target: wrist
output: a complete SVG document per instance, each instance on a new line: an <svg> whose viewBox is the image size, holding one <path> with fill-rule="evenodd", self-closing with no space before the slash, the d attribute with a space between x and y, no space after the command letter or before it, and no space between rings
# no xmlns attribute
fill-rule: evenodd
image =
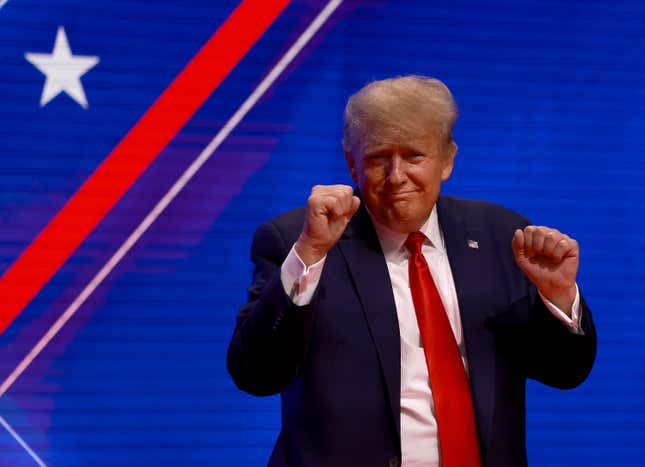
<svg viewBox="0 0 645 467"><path fill-rule="evenodd" d="M576 297L577 289L575 284L563 290L554 291L550 291L547 293L540 291L541 295L559 309L571 317L572 309L573 305Z"/></svg>
<svg viewBox="0 0 645 467"><path fill-rule="evenodd" d="M316 263L326 256L327 252L324 248L317 248L313 246L308 242L301 236L294 245L294 248L298 256L306 266L310 266Z"/></svg>

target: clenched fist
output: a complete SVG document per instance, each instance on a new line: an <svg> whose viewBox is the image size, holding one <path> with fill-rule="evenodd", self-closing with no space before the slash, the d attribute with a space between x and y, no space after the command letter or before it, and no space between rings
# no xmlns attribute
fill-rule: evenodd
<svg viewBox="0 0 645 467"><path fill-rule="evenodd" d="M538 289L542 295L567 314L571 315L571 309L576 293L576 278L579 262L579 247L577 241L555 229L542 226L528 226L521 230L516 230L512 241L512 246L516 261L519 266Z"/></svg>
<svg viewBox="0 0 645 467"><path fill-rule="evenodd" d="M345 185L336 185L326 186L318 185L313 187L307 203L304 226L295 246L296 252L306 265L311 265L323 258L340 237L352 217L361 205L358 197L354 196L352 187Z"/></svg>

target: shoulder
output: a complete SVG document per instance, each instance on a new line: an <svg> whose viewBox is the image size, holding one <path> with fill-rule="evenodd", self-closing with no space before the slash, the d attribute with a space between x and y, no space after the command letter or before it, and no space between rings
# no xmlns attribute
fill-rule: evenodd
<svg viewBox="0 0 645 467"><path fill-rule="evenodd" d="M299 207L288 211L262 224L266 228L275 229L282 236L286 239L295 241L297 238L303 226L305 215L305 207Z"/></svg>
<svg viewBox="0 0 645 467"><path fill-rule="evenodd" d="M254 236L252 250L258 252L266 252L271 251L276 252L279 256L284 255L288 252L299 236L304 221L305 209L303 206L286 212L276 217L261 224L257 229Z"/></svg>
<svg viewBox="0 0 645 467"><path fill-rule="evenodd" d="M437 203L440 213L448 213L468 225L496 227L507 227L518 228L530 224L529 220L525 217L512 210L501 205L485 201L469 199L452 196L445 196L441 195Z"/></svg>
<svg viewBox="0 0 645 467"><path fill-rule="evenodd" d="M305 207L301 206L290 210L283 213L279 215L268 221L268 223L272 224L279 228L288 230L295 229L300 230L304 221L305 211Z"/></svg>

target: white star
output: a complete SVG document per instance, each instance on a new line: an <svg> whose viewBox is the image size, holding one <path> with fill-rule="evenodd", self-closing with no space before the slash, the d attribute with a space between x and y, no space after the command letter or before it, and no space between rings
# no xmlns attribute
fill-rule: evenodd
<svg viewBox="0 0 645 467"><path fill-rule="evenodd" d="M88 104L80 78L100 61L98 56L88 56L72 55L64 28L59 26L53 50L51 54L25 52L25 58L40 71L45 74L46 78L41 97L40 106L44 106L60 93L64 91L82 107L87 108Z"/></svg>

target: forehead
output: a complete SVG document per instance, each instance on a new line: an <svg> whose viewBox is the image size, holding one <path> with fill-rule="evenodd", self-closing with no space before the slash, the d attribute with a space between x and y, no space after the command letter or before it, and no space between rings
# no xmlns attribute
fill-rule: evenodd
<svg viewBox="0 0 645 467"><path fill-rule="evenodd" d="M369 153L389 149L397 148L426 153L439 151L445 136L438 125L428 126L421 130L414 128L389 125L389 126L367 129L359 136L359 153Z"/></svg>

